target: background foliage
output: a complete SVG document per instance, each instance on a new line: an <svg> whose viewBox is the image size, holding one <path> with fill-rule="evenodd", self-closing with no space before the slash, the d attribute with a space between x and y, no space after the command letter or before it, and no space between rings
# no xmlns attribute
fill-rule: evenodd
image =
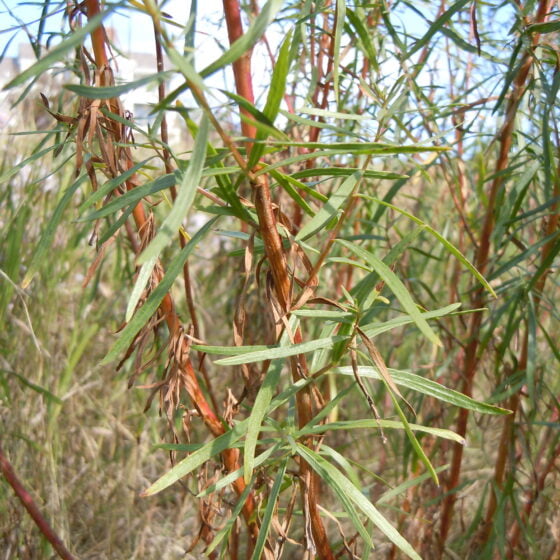
<svg viewBox="0 0 560 560"><path fill-rule="evenodd" d="M27 30L38 62L4 86L19 117L17 128L2 136L0 247L1 316L0 411L3 452L65 544L80 558L180 558L187 548L195 555L286 557L560 558L559 476L558 206L560 194L558 158L558 9L552 2L503 3L451 2L270 2L243 5L227 0L216 19L229 38L213 62L197 46L208 29L204 8L193 3L189 22L175 21L151 0L104 5L91 0L77 6L43 2L40 24ZM139 84L122 81L101 21L111 10L152 20L158 64ZM48 558L52 551L2 478L0 534L8 558ZM148 124L133 121L120 101L122 94L150 82L161 97ZM166 119L176 114L189 142L170 143ZM50 20L64 17L65 33L50 33Z"/></svg>

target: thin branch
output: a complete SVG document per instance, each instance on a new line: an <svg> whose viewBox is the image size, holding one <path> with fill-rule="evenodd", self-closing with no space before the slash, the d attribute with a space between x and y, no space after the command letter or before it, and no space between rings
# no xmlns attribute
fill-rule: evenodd
<svg viewBox="0 0 560 560"><path fill-rule="evenodd" d="M43 515L29 492L25 488L17 476L11 464L4 454L0 444L0 469L6 480L13 490L35 523L40 531L53 547L61 559L66 560L77 560L69 551Z"/></svg>

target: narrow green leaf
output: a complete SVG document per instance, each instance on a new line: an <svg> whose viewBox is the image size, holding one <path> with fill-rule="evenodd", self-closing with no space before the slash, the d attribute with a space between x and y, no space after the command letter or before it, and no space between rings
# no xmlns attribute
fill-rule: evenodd
<svg viewBox="0 0 560 560"><path fill-rule="evenodd" d="M33 277L46 258L46 254L52 243L56 231L62 219L64 212L76 190L88 179L88 175L85 174L80 177L70 186L66 190L57 205L43 233L30 261L29 266L22 282L22 288L26 288L30 283Z"/></svg>
<svg viewBox="0 0 560 560"><path fill-rule="evenodd" d="M212 440L199 449L195 451L182 460L155 482L151 486L141 493L142 498L154 495L160 492L184 477L197 468L216 455L227 449L231 448L233 444L243 437L247 429L248 422L245 420L236 424L232 429Z"/></svg>
<svg viewBox="0 0 560 560"><path fill-rule="evenodd" d="M502 415L511 414L510 410L491 405L484 402L475 400L459 392L448 388L437 382L420 376L411 372L388 368L394 382L398 385L429 396L450 404L476 412L495 415ZM376 367L367 366L359 366L358 371L360 376L381 380L382 378ZM334 368L332 372L349 376L353 376L353 369L349 366Z"/></svg>
<svg viewBox="0 0 560 560"><path fill-rule="evenodd" d="M531 24L527 28L527 33L539 33L544 34L559 31L560 29L560 20L551 21L540 23Z"/></svg>
<svg viewBox="0 0 560 560"><path fill-rule="evenodd" d="M301 196L297 191L292 185L293 179L288 176L283 174L276 170L272 170L270 174L282 187L300 208L307 214L313 217L315 213L305 200Z"/></svg>
<svg viewBox="0 0 560 560"><path fill-rule="evenodd" d="M543 254L543 259L538 268L532 276L531 279L526 288L527 292L533 290L542 276L552 265L556 257L560 252L560 236L552 246L548 248L547 252Z"/></svg>
<svg viewBox="0 0 560 560"><path fill-rule="evenodd" d="M248 419L248 426L244 449L244 480L248 484L253 474L255 453L258 438L262 423L280 379L281 367L269 367L251 410L251 413Z"/></svg>
<svg viewBox="0 0 560 560"><path fill-rule="evenodd" d="M380 505L389 501L393 498L403 493L407 490L422 483L430 477L430 473L424 473L417 477L407 480L401 484L383 493L380 497L376 502L376 505ZM438 474L443 471L448 469L450 465L449 464L438 467L436 471Z"/></svg>
<svg viewBox="0 0 560 560"><path fill-rule="evenodd" d="M24 376L13 371L6 370L4 369L0 369L0 373L4 373L13 376L19 380L23 385L44 396L46 399L59 405L62 405L63 403L62 399L57 396L47 389L30 381Z"/></svg>
<svg viewBox="0 0 560 560"><path fill-rule="evenodd" d="M349 480L361 491L362 486L361 481L355 469L349 459L348 459L341 453L337 451L323 442L320 449L322 455L328 462L330 458L341 468Z"/></svg>
<svg viewBox="0 0 560 560"><path fill-rule="evenodd" d="M364 260L378 273L380 277L391 290L422 333L432 342L441 347L441 342L438 337L423 317L401 280L396 275L386 264L369 252L355 245L344 240L338 239L338 242Z"/></svg>
<svg viewBox="0 0 560 560"><path fill-rule="evenodd" d="M450 242L443 236L429 225L410 213L385 201L366 195L358 195L364 198L375 201L379 204L392 209L404 215L416 223L420 225L428 232L432 235L454 256L468 269L488 292L495 297L497 296L494 290L482 275L470 261Z"/></svg>
<svg viewBox="0 0 560 560"><path fill-rule="evenodd" d="M430 42L431 39L454 15L468 4L472 2L472 0L460 0L453 4L439 17L436 20L429 28L423 37L417 41L413 47L406 53L405 58L409 58L418 51Z"/></svg>
<svg viewBox="0 0 560 560"><path fill-rule="evenodd" d="M396 411L401 421L401 423L409 440L416 454L427 469L435 483L435 484L439 486L439 479L436 470L427 456L412 429L397 399L395 394L389 385L383 380L386 386Z"/></svg>
<svg viewBox="0 0 560 560"><path fill-rule="evenodd" d="M426 151L432 151L432 148L422 148L407 146L379 148L381 147L363 143L357 144L355 150L338 143L324 144L327 149L315 150L312 143L299 143L303 147L308 147L312 151L283 159L269 165L262 167L255 172L255 176L270 173L271 170L287 166L309 160L324 157L331 158L336 155L346 156L352 152L356 155L361 155L376 154L382 156L398 153L418 153ZM293 146L298 143L289 143ZM289 145L284 142L283 145Z"/></svg>
<svg viewBox="0 0 560 560"><path fill-rule="evenodd" d="M153 158L151 157L136 164L117 177L111 179L105 183L90 195L86 199L80 206L78 210L81 214L87 208L100 201L109 193L127 181L147 163Z"/></svg>
<svg viewBox="0 0 560 560"><path fill-rule="evenodd" d="M176 175L172 173L160 177L152 181L150 181L127 192L121 196L115 198L98 210L94 211L78 220L79 221L93 221L110 215L127 206L135 205L144 197L169 188L176 184Z"/></svg>
<svg viewBox="0 0 560 560"><path fill-rule="evenodd" d="M368 544L373 548L373 543L370 535L361 520L358 512L346 490L348 484L353 486L357 490L351 481L327 461L322 457L308 448L298 443L296 449L297 453L318 473L323 481L335 492L349 516L356 530L364 540Z"/></svg>
<svg viewBox="0 0 560 560"><path fill-rule="evenodd" d="M392 172L373 170L369 169L361 171L360 169L349 167L317 167L310 169L305 169L291 174L291 177L298 179L310 177L329 176L347 176L357 172L361 172L365 178L384 179L392 180L397 179L408 179L408 176Z"/></svg>
<svg viewBox="0 0 560 560"><path fill-rule="evenodd" d="M339 311L323 310L305 309L301 309L293 312L292 314L299 317L313 317L328 320L341 321L350 319L351 320L356 316L350 312Z"/></svg>
<svg viewBox="0 0 560 560"><path fill-rule="evenodd" d="M304 126L309 126L332 131L348 137L353 137L357 139L360 137L358 133L346 130L346 129L328 122L323 122L306 118L296 114L280 109L280 113L288 120Z"/></svg>
<svg viewBox="0 0 560 560"><path fill-rule="evenodd" d="M328 484L334 490L363 538L371 545L371 539L359 519L351 502L360 508L375 526L383 533L402 551L414 560L422 560L412 547L363 494L344 475L315 452L298 443L297 452Z"/></svg>
<svg viewBox="0 0 560 560"><path fill-rule="evenodd" d="M233 100L242 108L246 110L256 121L252 121L253 124L261 123L271 128L274 128L273 122L261 111L252 103L237 93L221 89L221 93ZM267 134L260 134L261 140L266 138Z"/></svg>
<svg viewBox="0 0 560 560"><path fill-rule="evenodd" d="M177 96L190 86L192 84L199 88L202 92L205 88L205 85L203 79L196 71L189 58L182 55L170 44L166 43L165 46L167 54L171 61L187 81L185 85L178 88L172 93ZM171 103L172 99L168 99L167 104ZM160 110L157 105L154 110ZM168 97L174 98L171 93Z"/></svg>
<svg viewBox="0 0 560 560"><path fill-rule="evenodd" d="M284 478L289 458L286 458L278 469L273 486L268 496L267 505L259 528L259 532L251 560L260 560L270 529L273 516L280 491Z"/></svg>
<svg viewBox="0 0 560 560"><path fill-rule="evenodd" d="M137 259L138 264L142 264L159 257L161 252L177 234L179 227L186 216L195 198L205 161L209 126L207 117L203 115L187 170L183 173L183 177L179 187L177 197L170 212L164 221L159 231L155 237Z"/></svg>
<svg viewBox="0 0 560 560"><path fill-rule="evenodd" d="M537 363L537 350L538 346L537 337L537 311L534 299L533 294L529 292L528 297L527 339L528 348L527 353L526 375L528 392L531 402L536 402L535 372Z"/></svg>
<svg viewBox="0 0 560 560"><path fill-rule="evenodd" d="M324 338L283 347L276 347L265 350L248 353L221 359L214 362L215 364L226 366L238 365L257 362L267 360L272 360L310 352L323 348L330 348L337 342L348 339L348 337L338 336L331 336L333 337Z"/></svg>
<svg viewBox="0 0 560 560"><path fill-rule="evenodd" d="M335 216L340 208L352 194L362 176L361 172L357 172L352 175L343 181L339 188L330 196L328 200L321 209L308 223L303 226L296 236L296 241L303 241L310 237L323 228L328 221Z"/></svg>
<svg viewBox="0 0 560 560"><path fill-rule="evenodd" d="M359 304L362 309L367 310L373 305L379 294L376 288L379 281L379 276L376 271L372 271L354 285L350 292ZM383 262L390 268L396 263L401 256L412 244L423 230L423 227L417 227L409 232L396 243L391 249L387 255L383 258Z"/></svg>
<svg viewBox="0 0 560 560"><path fill-rule="evenodd" d="M172 262L162 280L152 292L146 301L137 311L132 319L121 332L119 337L109 352L102 361L101 364L105 364L109 363L123 353L127 349L134 339L137 334L144 326L156 311L164 297L169 291L176 277L181 273L184 263L200 241L204 238L219 217L217 216L205 224L191 239Z"/></svg>
<svg viewBox="0 0 560 560"><path fill-rule="evenodd" d="M157 262L157 257L153 257L142 265L129 299L125 315L125 321L129 322L134 312L142 294L151 276L154 267Z"/></svg>
<svg viewBox="0 0 560 560"><path fill-rule="evenodd" d="M524 262L538 252L541 247L553 240L556 236L560 235L560 231L557 231L552 234L541 239L539 241L532 244L524 251L504 263L497 269L491 272L489 276L490 279L499 278L506 272L513 268L520 263Z"/></svg>
<svg viewBox="0 0 560 560"><path fill-rule="evenodd" d="M184 53L186 57L188 55L194 58L195 54L195 45L197 13L198 0L191 0L190 7L189 18L186 25L186 29L184 47Z"/></svg>
<svg viewBox="0 0 560 560"><path fill-rule="evenodd" d="M286 83L292 60L292 51L291 47L292 29L290 29L282 44L273 69L263 114L265 118L272 126L278 114L281 102L284 96L286 89ZM264 144L260 143L255 143L252 148L247 166L251 169L256 165L264 152L265 148ZM260 128L257 133L257 139L261 140L273 134L273 130L268 130L265 128Z"/></svg>
<svg viewBox="0 0 560 560"><path fill-rule="evenodd" d="M291 53L291 43L293 32L290 28L280 48L273 71L268 94L265 106L263 110L264 115L268 118L270 122L274 123L279 111L281 102L286 90L286 81L288 76L292 61L290 57Z"/></svg>
<svg viewBox="0 0 560 560"><path fill-rule="evenodd" d="M65 54L72 50L83 43L85 38L101 24L102 20L109 16L114 11L110 8L106 7L103 12L90 19L87 24L82 27L78 27L72 31L68 38L48 52L44 57L36 62L9 82L2 88L5 90L10 89L23 83L30 79L43 74L47 70L53 67L55 63L63 58Z"/></svg>
<svg viewBox="0 0 560 560"><path fill-rule="evenodd" d="M335 98L336 107L338 108L340 99L339 96L340 54L342 32L343 32L346 14L346 5L345 0L336 0L336 23L334 33L333 64L333 87Z"/></svg>
<svg viewBox="0 0 560 560"><path fill-rule="evenodd" d="M215 483L210 485L196 495L197 498L202 498L212 493L217 492L229 485L239 478L243 476L243 467L240 467L220 479ZM279 443L276 445L272 446L255 458L253 467L256 468L266 462L274 452L275 452L280 448L281 444ZM277 457L272 460L276 461Z"/></svg>
<svg viewBox="0 0 560 560"><path fill-rule="evenodd" d="M253 489L251 484L246 486L230 516L223 528L218 531L212 541L205 551L209 558L211 554L222 541L227 538L233 528L235 523L241 512L250 493Z"/></svg>
<svg viewBox="0 0 560 560"><path fill-rule="evenodd" d="M283 0L269 0L263 7L253 23L240 38L235 41L227 51L216 60L200 72L201 77L207 77L224 67L232 63L239 58L247 53L258 41L283 5Z"/></svg>
<svg viewBox="0 0 560 560"><path fill-rule="evenodd" d="M43 150L38 151L27 158L21 161L19 164L11 166L7 166L8 168L0 177L0 184L5 182L15 175L22 169L26 167L38 159L61 146L61 144L56 144Z"/></svg>
<svg viewBox="0 0 560 560"><path fill-rule="evenodd" d="M418 153L427 152L441 152L448 151L449 148L441 146L391 144L375 142L311 142L269 141L268 144L273 146L288 147L303 147L315 150L327 150L327 152L338 153L373 154L381 155Z"/></svg>
<svg viewBox="0 0 560 560"><path fill-rule="evenodd" d="M252 352L261 351L278 348L272 345L236 346L216 346L196 344L192 344L191 348L197 351L211 354L231 356L244 354Z"/></svg>
<svg viewBox="0 0 560 560"><path fill-rule="evenodd" d="M167 473L161 477L142 494L144 496L152 495L166 488L217 454L235 445L246 433L248 425L248 418L237 424L229 431L204 445L176 465ZM293 383L284 391L273 399L268 408L268 413L272 413L277 408L293 398L296 393L312 382L312 378L306 378ZM238 471L239 476L243 475L240 468Z"/></svg>
<svg viewBox="0 0 560 560"><path fill-rule="evenodd" d="M329 198L327 197L309 186L309 185L298 180L292 175L288 175L280 174L285 180L295 187L310 195L313 198L322 202L326 202ZM276 178L279 172L275 169L270 169L269 171L272 176ZM315 212L312 211L314 216Z"/></svg>
<svg viewBox="0 0 560 560"><path fill-rule="evenodd" d="M365 23L367 19L364 15L362 9L358 7L355 11L347 8L346 13L350 25L354 30L356 35L358 36L362 46L362 51L370 63L375 71L378 71L378 63L376 50L372 41L372 32L366 27Z"/></svg>
<svg viewBox="0 0 560 560"><path fill-rule="evenodd" d="M99 87L76 84L69 84L64 86L64 88L82 97L93 99L109 99L116 98L128 92L153 82L160 83L170 78L172 74L170 71L166 71L153 74L134 81L125 83L121 85L108 87Z"/></svg>
<svg viewBox="0 0 560 560"><path fill-rule="evenodd" d="M302 113L322 117L326 119L348 120L363 121L372 118L368 115L359 114L351 113L346 113L335 111L331 111L314 107L303 107L296 109L296 113Z"/></svg>
<svg viewBox="0 0 560 560"><path fill-rule="evenodd" d="M297 432L294 437L303 436L313 434L319 434L327 432L331 430L343 430L348 431L356 429L377 429L381 428L402 430L404 427L402 422L392 420L374 419L361 419L359 420L337 421L324 424L305 427ZM408 424L412 430L430 434L435 436L454 441L463 445L465 444L465 439L458 434L448 429L434 428L417 424Z"/></svg>
<svg viewBox="0 0 560 560"><path fill-rule="evenodd" d="M360 328L368 337L372 338L395 328L409 324L413 322L412 318L409 316L401 316L382 323L376 322L367 324ZM439 318L450 314L457 310L461 305L461 303L455 303L439 309L427 312L423 312L421 315L425 320ZM479 312L482 310L473 310Z"/></svg>

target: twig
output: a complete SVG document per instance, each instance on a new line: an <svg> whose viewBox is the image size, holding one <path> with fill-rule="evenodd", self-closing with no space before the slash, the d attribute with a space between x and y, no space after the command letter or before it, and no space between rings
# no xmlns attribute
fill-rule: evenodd
<svg viewBox="0 0 560 560"><path fill-rule="evenodd" d="M37 526L40 531L51 544L59 556L64 560L75 560L75 558L68 550L60 538L45 518L30 494L25 488L17 476L11 464L4 454L0 444L0 469L5 478Z"/></svg>

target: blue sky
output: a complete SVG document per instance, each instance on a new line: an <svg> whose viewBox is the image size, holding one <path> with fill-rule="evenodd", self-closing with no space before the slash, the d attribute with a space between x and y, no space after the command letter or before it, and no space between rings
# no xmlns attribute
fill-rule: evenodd
<svg viewBox="0 0 560 560"><path fill-rule="evenodd" d="M16 0L0 0L0 53L11 40L6 56L16 56L17 48L21 42L28 42L25 31L19 24L16 17L24 22L32 33L36 33L38 28L38 22L44 2L23 2ZM121 10L109 19L107 25L114 28L117 33L119 45L124 51L145 52L153 52L153 32L151 22L147 17L129 10ZM188 20L189 6L188 0L168 0L162 9L173 17L178 23L183 24ZM221 0L204 0L203 4L199 1L199 18L206 19L213 15L214 21L221 10ZM50 10L59 13L49 18L46 30L52 33L60 32L63 21L63 6L58 4ZM199 39L204 41L204 37L199 35ZM10 11L17 17L11 16Z"/></svg>

